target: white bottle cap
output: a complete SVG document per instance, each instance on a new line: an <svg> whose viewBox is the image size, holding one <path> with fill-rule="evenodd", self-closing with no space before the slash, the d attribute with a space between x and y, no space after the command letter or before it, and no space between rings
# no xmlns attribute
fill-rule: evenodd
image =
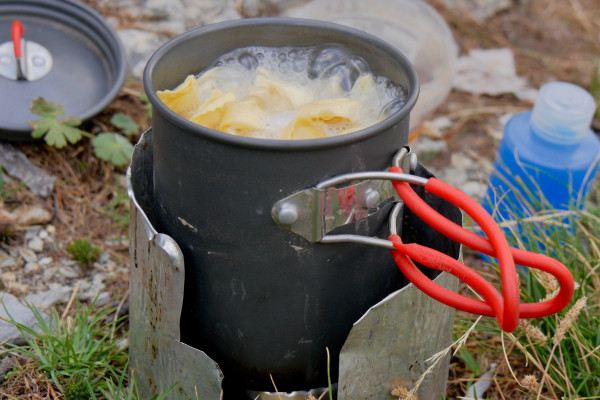
<svg viewBox="0 0 600 400"><path fill-rule="evenodd" d="M582 139L589 130L596 107L596 103L592 96L584 89L576 85L564 82L551 82L541 87L535 102L531 117L531 126L538 135L555 142L564 143L573 143Z"/></svg>

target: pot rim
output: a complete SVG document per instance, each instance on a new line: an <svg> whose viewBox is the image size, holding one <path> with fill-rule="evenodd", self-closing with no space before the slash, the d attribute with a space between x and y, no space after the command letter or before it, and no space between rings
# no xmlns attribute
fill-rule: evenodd
<svg viewBox="0 0 600 400"><path fill-rule="evenodd" d="M163 45L151 56L144 70L143 81L144 90L153 108L153 112L158 112L172 123L188 132L219 142L241 147L265 150L287 151L316 150L347 145L362 141L394 126L406 118L407 122L411 111L417 100L419 92L419 84L416 72L409 60L396 48L385 41L363 31L329 22L315 20L281 17L268 17L227 21L208 25L189 31L169 41ZM311 27L325 31L332 31L353 36L381 50L397 61L404 70L408 82L406 104L398 111L382 121L358 131L342 135L316 139L295 140L275 139L261 139L234 135L207 128L192 122L180 116L166 106L158 97L151 78L155 67L161 59L173 49L182 43L208 33L237 29L238 27L257 26L259 25L271 27L278 26L297 27Z"/></svg>

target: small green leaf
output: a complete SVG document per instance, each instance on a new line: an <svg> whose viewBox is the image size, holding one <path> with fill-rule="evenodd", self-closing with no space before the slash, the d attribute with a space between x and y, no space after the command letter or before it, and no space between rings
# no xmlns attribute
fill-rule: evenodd
<svg viewBox="0 0 600 400"><path fill-rule="evenodd" d="M92 142L96 156L115 165L120 166L126 165L129 161L133 152L133 146L126 138L121 135L114 133L103 132L97 135L93 138Z"/></svg>
<svg viewBox="0 0 600 400"><path fill-rule="evenodd" d="M55 120L54 120L45 136L46 143L59 149L65 146L67 143L65 136L62 131L59 123Z"/></svg>
<svg viewBox="0 0 600 400"><path fill-rule="evenodd" d="M134 135L138 133L138 125L128 116L122 113L117 113L112 116L110 121L112 125L121 130L126 136Z"/></svg>
<svg viewBox="0 0 600 400"><path fill-rule="evenodd" d="M32 104L30 108L33 113L40 116L45 117L57 118L58 117L65 114L65 111L62 105L54 102L45 100L42 96L34 99Z"/></svg>
<svg viewBox="0 0 600 400"><path fill-rule="evenodd" d="M79 127L77 126L81 125L81 120L80 118L75 116L72 116L68 118L61 121L62 124L67 125L73 127Z"/></svg>
<svg viewBox="0 0 600 400"><path fill-rule="evenodd" d="M44 118L34 120L29 123L33 127L32 138L39 138L43 137L47 144L60 149L68 143L74 144L81 140L83 135L90 135L76 128L82 123L80 119L74 116L58 121L57 118L65 113L64 109L60 104L45 100L42 96L33 100L31 108L32 112Z"/></svg>
<svg viewBox="0 0 600 400"><path fill-rule="evenodd" d="M49 130L52 125L56 120L49 118L44 118L36 120L29 122L33 129L32 136L32 137L36 138L40 138Z"/></svg>
<svg viewBox="0 0 600 400"><path fill-rule="evenodd" d="M66 125L61 125L61 129L62 133L67 140L72 144L76 143L81 139L82 135L82 131L74 127Z"/></svg>

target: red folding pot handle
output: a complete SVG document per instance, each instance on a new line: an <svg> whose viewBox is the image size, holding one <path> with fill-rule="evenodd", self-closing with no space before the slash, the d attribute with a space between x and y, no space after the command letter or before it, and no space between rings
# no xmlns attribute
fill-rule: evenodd
<svg viewBox="0 0 600 400"><path fill-rule="evenodd" d="M435 178L429 178L424 186L425 190L446 200L463 210L482 228L486 238L469 231L438 213L419 197L407 182L393 181L394 187L406 206L425 222L437 231L453 240L484 254L497 258L500 269L502 293L498 292L494 287L476 272L449 256L436 250L415 243L404 244L398 235L390 235L389 240L393 242L394 248L392 254L396 263L405 276L417 287L432 298L457 309L476 314L496 317L501 328L507 332L515 331L520 318L538 318L554 314L565 308L572 299L574 291L574 281L571 273L561 262L546 256L510 247L502 230L484 208L461 191ZM517 275L515 264L537 269L552 274L558 281L560 289L556 296L549 300L535 303L520 303ZM413 260L431 268L448 272L467 283L482 296L484 300L473 299L453 292L433 282L414 265ZM390 172L403 173L399 167L391 167Z"/></svg>
<svg viewBox="0 0 600 400"><path fill-rule="evenodd" d="M21 58L22 53L21 44L21 40L24 33L24 29L22 24L19 20L15 20L12 24L11 29L14 52L16 59Z"/></svg>

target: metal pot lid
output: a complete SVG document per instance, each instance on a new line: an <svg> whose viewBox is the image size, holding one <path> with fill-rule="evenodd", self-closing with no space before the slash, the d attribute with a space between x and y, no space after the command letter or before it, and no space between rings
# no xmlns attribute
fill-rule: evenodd
<svg viewBox="0 0 600 400"><path fill-rule="evenodd" d="M126 56L123 46L115 32L100 15L89 7L74 0L0 0L0 140L31 140L31 128L27 122L39 118L29 110L34 98L42 96L47 100L59 103L65 108L67 116L77 116L83 120L88 119L100 112L116 97L126 77Z"/></svg>

